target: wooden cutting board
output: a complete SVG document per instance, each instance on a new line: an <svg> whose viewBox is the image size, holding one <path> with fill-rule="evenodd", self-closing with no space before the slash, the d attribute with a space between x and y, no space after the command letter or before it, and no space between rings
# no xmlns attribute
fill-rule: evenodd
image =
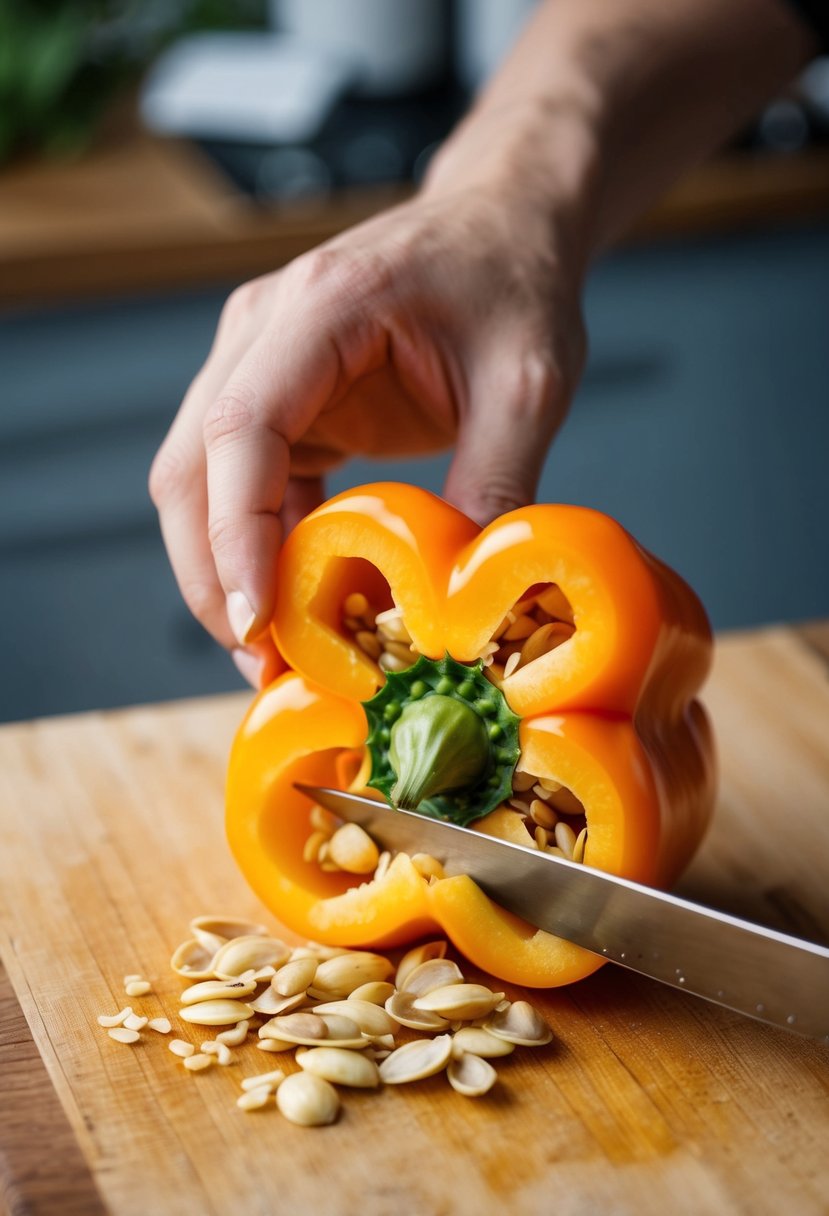
<svg viewBox="0 0 829 1216"><path fill-rule="evenodd" d="M324 1129L298 1129L272 1109L248 1115L235 1108L240 1079L276 1060L248 1046L235 1066L188 1075L157 1035L132 1048L110 1040L95 1019L124 1005L123 975L141 971L153 981L153 995L130 1004L176 1020L179 985L166 963L192 915L215 910L262 916L225 849L222 827L222 769L245 698L232 697L10 726L1 731L0 955L7 972L0 998L0 1173L8 1209L15 1213L149 1214L320 1213L324 1216L522 1213L590 1214L823 1213L829 1212L829 1049L768 1028L612 967L569 990L533 997L556 1030L553 1046L500 1061L498 1085L484 1100L464 1099L441 1078L377 1093L345 1092L341 1121ZM826 860L829 855L829 736L828 627L803 632L780 629L723 639L707 695L721 742L722 783L717 822L680 889L695 898L820 941L829 939Z"/></svg>

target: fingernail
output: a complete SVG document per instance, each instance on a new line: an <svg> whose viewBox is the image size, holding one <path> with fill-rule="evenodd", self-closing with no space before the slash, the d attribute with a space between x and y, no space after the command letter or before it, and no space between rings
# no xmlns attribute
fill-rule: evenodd
<svg viewBox="0 0 829 1216"><path fill-rule="evenodd" d="M226 601L226 611L231 628L238 642L242 645L247 644L256 631L257 617L245 595L240 591L234 591L228 594Z"/></svg>
<svg viewBox="0 0 829 1216"><path fill-rule="evenodd" d="M243 649L235 649L231 651L231 656L237 668L245 679L258 691L262 686L262 682L264 663L263 659Z"/></svg>

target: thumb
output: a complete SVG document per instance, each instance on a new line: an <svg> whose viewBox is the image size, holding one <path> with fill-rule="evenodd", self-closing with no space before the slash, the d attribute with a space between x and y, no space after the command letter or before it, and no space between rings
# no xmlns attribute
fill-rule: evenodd
<svg viewBox="0 0 829 1216"><path fill-rule="evenodd" d="M226 596L226 610L233 632L242 646L262 635L271 617L276 588L276 556L283 537L283 521L291 525L315 502L319 484L311 478L304 489L293 486L286 507L287 521L279 518L288 485L292 451L318 417L377 356L375 329L368 330L362 310L342 303L336 312L329 296L310 293L300 306L281 292L267 328L252 345L205 416L203 437L206 460L209 539L218 579Z"/></svg>
<svg viewBox="0 0 829 1216"><path fill-rule="evenodd" d="M487 359L470 385L470 399L460 421L455 451L445 485L445 497L482 527L503 513L533 502L550 443L565 414L564 395L551 360L534 354L518 361L505 359L500 350L497 356Z"/></svg>
<svg viewBox="0 0 829 1216"><path fill-rule="evenodd" d="M271 636L267 630L254 640L232 650L232 658L242 675L258 690L267 686L279 673L284 666ZM293 477L288 480L279 515L284 536L288 534L304 516L322 503L324 496L324 485L321 477L302 479Z"/></svg>

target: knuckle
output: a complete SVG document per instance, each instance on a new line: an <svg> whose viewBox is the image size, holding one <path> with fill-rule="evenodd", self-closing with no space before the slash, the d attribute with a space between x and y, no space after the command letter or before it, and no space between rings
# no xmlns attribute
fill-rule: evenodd
<svg viewBox="0 0 829 1216"><path fill-rule="evenodd" d="M522 484L520 478L495 473L488 479L479 496L480 514L491 519L526 505L533 500L533 487L528 484Z"/></svg>
<svg viewBox="0 0 829 1216"><path fill-rule="evenodd" d="M550 354L538 349L526 353L512 364L508 389L509 404L520 414L529 418L535 418L546 413L563 392L564 385L559 367Z"/></svg>
<svg viewBox="0 0 829 1216"><path fill-rule="evenodd" d="M170 443L164 443L152 462L148 479L148 487L151 500L155 506L159 510L180 499L190 482L190 471L179 450Z"/></svg>
<svg viewBox="0 0 829 1216"><path fill-rule="evenodd" d="M384 293L390 285L392 273L386 261L378 255L363 249L348 250L334 247L322 247L312 251L293 263L292 269L302 288L312 291L320 298L341 301L344 297L351 301L358 301Z"/></svg>
<svg viewBox="0 0 829 1216"><path fill-rule="evenodd" d="M203 435L205 444L209 449L225 441L237 438L255 423L254 391L241 385L228 390L217 399L206 413L203 425Z"/></svg>
<svg viewBox="0 0 829 1216"><path fill-rule="evenodd" d="M232 321L240 313L247 311L248 292L246 283L234 288L225 301L221 313L221 321Z"/></svg>
<svg viewBox="0 0 829 1216"><path fill-rule="evenodd" d="M226 299L221 311L219 324L221 328L232 327L247 317L256 306L262 294L262 289L259 281L253 280L244 283L235 288Z"/></svg>
<svg viewBox="0 0 829 1216"><path fill-rule="evenodd" d="M332 248L322 246L312 250L295 260L289 267L292 278L299 279L307 286L313 288L325 284L331 278L340 259L340 254Z"/></svg>
<svg viewBox="0 0 829 1216"><path fill-rule="evenodd" d="M455 489L456 493L464 503L464 509L479 525L484 526L500 516L533 502L535 490L532 474L513 466L504 467L500 456L494 455L489 458L477 461L474 474L467 470L460 474Z"/></svg>
<svg viewBox="0 0 829 1216"><path fill-rule="evenodd" d="M558 357L556 352L539 347L511 361L503 389L502 403L517 427L530 429L546 446L566 415L580 373L580 365L569 366L567 360Z"/></svg>
<svg viewBox="0 0 829 1216"><path fill-rule="evenodd" d="M180 588L183 600L194 617L203 624L207 626L215 615L221 601L221 597L215 585L204 581L193 580L182 583Z"/></svg>
<svg viewBox="0 0 829 1216"><path fill-rule="evenodd" d="M210 517L208 524L208 539L212 552L218 556L235 551L243 537L243 529L239 521L230 515L222 513Z"/></svg>

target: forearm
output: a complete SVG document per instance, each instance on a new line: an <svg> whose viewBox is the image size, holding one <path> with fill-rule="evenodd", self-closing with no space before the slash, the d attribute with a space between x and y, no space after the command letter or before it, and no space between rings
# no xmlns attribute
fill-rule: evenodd
<svg viewBox="0 0 829 1216"><path fill-rule="evenodd" d="M435 161L426 186L428 193L456 189L465 183L513 199L524 217L547 215L565 235L580 268L611 241L676 177L741 127L774 92L786 84L815 50L806 27L778 0L544 0L514 50Z"/></svg>

